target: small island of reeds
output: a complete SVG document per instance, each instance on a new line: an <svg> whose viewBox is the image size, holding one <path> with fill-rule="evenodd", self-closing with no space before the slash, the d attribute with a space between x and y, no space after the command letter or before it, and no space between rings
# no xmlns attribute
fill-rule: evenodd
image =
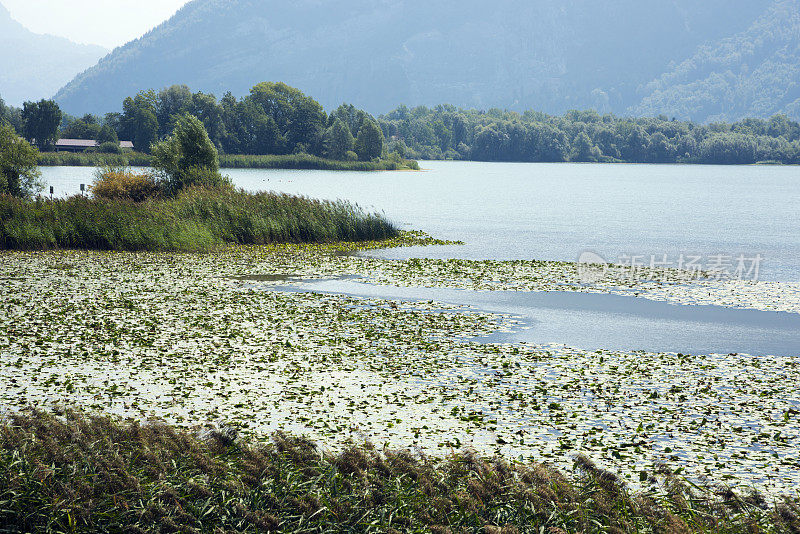
<svg viewBox="0 0 800 534"><path fill-rule="evenodd" d="M26 200L6 196L0 198L0 249L36 250L61 248L139 251L207 251L226 244L254 244L376 240L393 237L398 233L397 229L381 215L367 213L350 203L324 201L272 193L250 194L242 191L189 188L170 198L155 198L140 202L124 199L109 199L75 196L62 200Z"/></svg>
<svg viewBox="0 0 800 534"><path fill-rule="evenodd" d="M325 201L274 193L251 193L234 189L228 178L220 174L218 155L201 122L190 115L179 120L174 135L153 147L153 171L135 172L123 167L99 168L90 197L80 196L54 200L33 197L37 172L33 163L36 154L31 150L23 172L8 173L11 179L5 195L0 195L0 249L34 250L59 248L140 251L205 251L227 244L305 243L378 240L396 237L399 231L383 215L366 213L359 207L343 201ZM16 144L25 147L24 141L17 139Z"/></svg>

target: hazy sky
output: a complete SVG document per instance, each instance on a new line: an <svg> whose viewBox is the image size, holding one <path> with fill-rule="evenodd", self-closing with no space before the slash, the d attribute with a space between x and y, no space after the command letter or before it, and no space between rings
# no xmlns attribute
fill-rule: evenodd
<svg viewBox="0 0 800 534"><path fill-rule="evenodd" d="M98 44L111 49L140 36L174 14L177 9L188 2L188 0L0 0L16 20L32 31L62 36L79 43Z"/></svg>

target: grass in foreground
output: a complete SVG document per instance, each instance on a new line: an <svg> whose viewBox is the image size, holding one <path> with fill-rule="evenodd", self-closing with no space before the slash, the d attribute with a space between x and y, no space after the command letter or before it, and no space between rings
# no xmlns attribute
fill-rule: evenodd
<svg viewBox="0 0 800 534"><path fill-rule="evenodd" d="M93 199L77 196L62 200L23 200L5 196L0 198L0 249L36 250L62 248L110 250L206 251L225 244L307 243L378 240L396 237L399 231L381 215L366 213L358 207L344 201L332 202L272 193L249 194L241 191L189 189L170 199L153 199L138 203L127 200Z"/></svg>
<svg viewBox="0 0 800 534"><path fill-rule="evenodd" d="M305 154L294 154L290 155L220 155L220 168L284 169L313 170L357 171L420 170L416 161L391 157L369 162L332 160ZM153 160L150 155L137 152L126 152L121 154L53 152L40 153L38 162L40 166L82 166L101 167L105 166L128 167L149 167Z"/></svg>
<svg viewBox="0 0 800 534"><path fill-rule="evenodd" d="M0 429L0 529L4 532L429 532L541 533L590 532L799 532L798 504L787 502L771 509L729 494L705 495L667 474L665 497L632 496L614 476L579 458L575 478L539 464L519 465L462 453L441 461L405 452L378 451L369 446L353 446L338 454L324 454L308 440L277 434L270 443L237 443L229 430L201 434L157 424L116 423L109 418L84 416L70 411L59 417L36 412L13 415Z"/></svg>

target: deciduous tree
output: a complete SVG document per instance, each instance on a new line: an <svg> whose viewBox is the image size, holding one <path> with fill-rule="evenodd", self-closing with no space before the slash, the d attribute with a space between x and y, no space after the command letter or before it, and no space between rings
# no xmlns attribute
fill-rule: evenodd
<svg viewBox="0 0 800 534"><path fill-rule="evenodd" d="M42 100L38 102L24 102L22 114L24 136L30 141L35 143L41 151L53 145L58 139L58 130L62 120L63 115L58 105L53 100Z"/></svg>
<svg viewBox="0 0 800 534"><path fill-rule="evenodd" d="M27 197L41 190L41 185L38 180L40 176L38 169L38 151L16 133L9 123L0 121L0 194L7 194L19 197Z"/></svg>

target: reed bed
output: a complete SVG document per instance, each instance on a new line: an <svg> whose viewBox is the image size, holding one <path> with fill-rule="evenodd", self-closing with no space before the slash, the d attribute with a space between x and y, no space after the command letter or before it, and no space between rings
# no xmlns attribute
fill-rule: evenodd
<svg viewBox="0 0 800 534"><path fill-rule="evenodd" d="M122 423L69 411L57 416L38 412L15 414L0 427L0 532L349 532L514 533L685 532L798 532L798 503L786 502L771 508L730 495L706 495L672 477L666 480L667 495L656 497L630 494L616 477L579 457L575 475L568 476L538 463L519 464L462 453L438 460L407 452L380 451L369 445L354 445L338 453L324 453L309 440L277 433L269 444L255 440L237 442L235 432L228 428L199 432L157 424Z"/></svg>
<svg viewBox="0 0 800 534"><path fill-rule="evenodd" d="M418 162L391 157L369 162L332 160L305 154L293 154L291 155L220 155L220 167L225 168L280 169L309 170L364 171L419 170ZM152 161L150 155L137 152L127 152L122 154L50 152L39 154L39 166L82 166L149 167Z"/></svg>
<svg viewBox="0 0 800 534"><path fill-rule="evenodd" d="M420 170L416 161L399 159L391 157L374 161L346 161L332 160L306 154L294 154L290 155L220 155L220 167L225 168L285 169L310 170L361 171Z"/></svg>
<svg viewBox="0 0 800 534"><path fill-rule="evenodd" d="M175 198L153 199L137 203L127 200L96 199L78 196L62 200L23 200L5 196L0 198L0 249L42 250L59 248L138 251L207 251L226 244L310 243L338 241L379 240L398 236L398 230L381 215L366 213L357 206L342 201L332 202L274 193L251 194L232 190L209 190L196 188L183 191Z"/></svg>
<svg viewBox="0 0 800 534"><path fill-rule="evenodd" d="M38 164L41 166L64 166L87 167L100 167L105 166L126 167L130 166L137 167L148 167L151 163L151 157L147 154L136 152L124 152L121 154L115 154L96 152L70 153L71 152L44 152L39 154Z"/></svg>

